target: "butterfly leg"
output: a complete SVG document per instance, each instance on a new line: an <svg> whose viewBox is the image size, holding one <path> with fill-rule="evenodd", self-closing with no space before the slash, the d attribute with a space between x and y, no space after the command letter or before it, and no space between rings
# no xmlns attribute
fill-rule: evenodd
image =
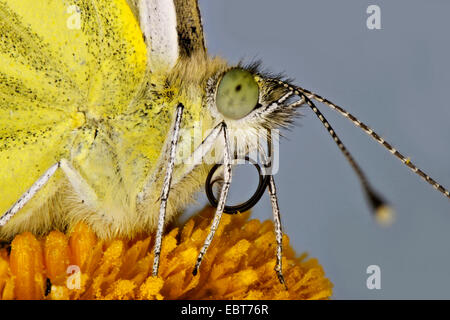
<svg viewBox="0 0 450 320"><path fill-rule="evenodd" d="M154 258L152 275L157 277L158 273L161 249L162 239L164 228L166 212L167 202L169 194L171 183L176 153L176 151L181 123L184 106L180 103L177 108L175 122L172 136L169 151L169 160L167 166L165 178L164 178L162 191L160 199L161 199L156 237L154 249Z"/></svg>
<svg viewBox="0 0 450 320"><path fill-rule="evenodd" d="M55 173L60 166L60 162L57 162L48 169L14 204L0 217L0 227L5 225L18 211L24 207L27 202L31 200L34 195L44 186Z"/></svg>
<svg viewBox="0 0 450 320"><path fill-rule="evenodd" d="M287 290L287 288L284 277L282 271L282 241L283 233L282 229L281 218L277 196L276 192L276 188L274 180L273 175L270 175L270 179L268 185L268 191L270 195L271 205L272 203L272 209L275 227L275 232L277 245L276 258L277 262L276 263L275 270L279 279L280 283L284 285Z"/></svg>
<svg viewBox="0 0 450 320"><path fill-rule="evenodd" d="M224 143L224 180L221 191L218 204L214 218L211 226L210 231L206 239L197 259L193 272L194 275L196 275L201 264L203 258L212 241L221 219L225 206L226 201L232 178L231 170L232 172L231 162L230 149L227 130L224 123L222 126L223 131Z"/></svg>

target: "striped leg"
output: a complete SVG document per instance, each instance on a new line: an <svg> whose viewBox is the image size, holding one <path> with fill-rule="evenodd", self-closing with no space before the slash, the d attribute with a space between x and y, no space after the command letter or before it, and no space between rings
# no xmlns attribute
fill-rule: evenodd
<svg viewBox="0 0 450 320"><path fill-rule="evenodd" d="M11 208L6 211L0 218L0 227L5 225L18 211L24 207L27 202L31 200L34 195L44 186L55 173L60 166L60 161L50 167L23 195L19 198L17 202L12 205Z"/></svg>
<svg viewBox="0 0 450 320"><path fill-rule="evenodd" d="M170 190L171 183L176 153L176 151L181 123L184 106L180 103L177 107L175 122L170 145L169 152L169 160L168 162L161 195L161 202L160 206L158 224L156 237L155 241L154 252L154 258L152 275L157 277L158 273L161 249L162 239L164 229L166 210L167 202Z"/></svg>
<svg viewBox="0 0 450 320"><path fill-rule="evenodd" d="M280 213L275 182L272 174L273 156L273 142L270 137L270 130L267 131L268 153L268 157L266 157L262 154L266 168L270 168L270 175L267 187L269 194L271 202L273 216L274 222L274 228L277 246L276 253L276 264L274 269L281 284L284 285L285 289L288 290L283 274L282 269L282 257L283 245L282 247L283 233L281 219L281 215ZM304 98L301 98L300 101L295 102L294 104L299 104L304 103Z"/></svg>
<svg viewBox="0 0 450 320"><path fill-rule="evenodd" d="M275 227L275 232L277 245L276 256L276 260L277 260L275 268L280 283L284 285L287 291L287 287L282 271L282 241L283 233L282 229L281 218L277 196L276 192L276 188L273 176L271 174L270 179L268 186L268 193L269 191L272 206L273 216Z"/></svg>
<svg viewBox="0 0 450 320"><path fill-rule="evenodd" d="M223 131L224 141L224 183L223 183L217 208L209 233L200 252L192 274L196 275L197 274L203 258L213 239L215 232L217 229L224 210L226 201L232 178L231 171L232 171L231 162L230 149L228 137L228 133L224 122L222 126Z"/></svg>

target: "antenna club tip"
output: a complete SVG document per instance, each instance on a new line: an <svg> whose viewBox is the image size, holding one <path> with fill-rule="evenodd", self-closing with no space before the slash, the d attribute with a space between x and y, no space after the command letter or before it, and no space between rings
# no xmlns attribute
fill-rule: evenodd
<svg viewBox="0 0 450 320"><path fill-rule="evenodd" d="M384 227L388 227L392 225L394 223L395 219L395 212L392 207L389 206L385 204L384 204L380 206L375 210L375 219L379 225L383 226Z"/></svg>

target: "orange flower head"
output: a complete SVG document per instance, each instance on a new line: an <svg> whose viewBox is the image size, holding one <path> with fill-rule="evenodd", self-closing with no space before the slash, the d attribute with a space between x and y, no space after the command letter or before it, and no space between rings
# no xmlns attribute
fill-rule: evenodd
<svg viewBox="0 0 450 320"><path fill-rule="evenodd" d="M306 254L298 256L290 246L288 236L283 237L283 270L288 290L279 282L275 272L275 240L272 221L249 220L249 212L238 215L224 215L220 226L200 268L198 276L193 276L192 272L199 251L208 232L214 210L208 206L180 227L169 228L163 239L159 277L151 277L153 257L153 237L143 237L131 240L113 239L106 241L99 240L86 224L80 223L67 235L55 230L40 240L28 232L16 236L11 245L11 253L6 248L0 249L0 299L7 299L281 299L328 299L332 294L332 284L325 276L323 269L316 259L307 258Z"/></svg>

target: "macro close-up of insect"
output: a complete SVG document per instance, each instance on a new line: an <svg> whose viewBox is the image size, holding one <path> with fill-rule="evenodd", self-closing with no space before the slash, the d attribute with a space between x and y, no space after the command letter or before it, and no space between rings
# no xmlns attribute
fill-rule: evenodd
<svg viewBox="0 0 450 320"><path fill-rule="evenodd" d="M276 260L273 275L286 289L283 260L283 233L289 234L292 247L310 252L324 262L324 269L335 284L335 298L438 298L450 284L448 252L443 253L450 205L448 105L445 89L450 76L449 65L436 67L441 56L437 46L439 35L409 31L391 21L402 5L381 8L350 1L294 4L283 0L280 7L271 1L124 0L0 0L0 239L6 245L25 231L41 238L55 229L68 234L83 221L100 240L131 239L153 233L151 276L158 277L166 230L190 205L211 203L215 213L190 273L198 276L225 213L234 216L251 209L273 219L275 239L272 247ZM424 11L420 4L410 6L410 14ZM257 186L246 176L257 169ZM431 255L415 263L407 259L425 254ZM381 278L371 287L373 269ZM427 286L412 280L429 277ZM240 174L240 163L253 167ZM407 242L412 239L422 242L423 248ZM286 70L281 75L266 70ZM413 293L412 288L422 287L424 291ZM390 227L381 229L373 220ZM435 265L421 263L432 258ZM389 49L379 49L395 42Z"/></svg>

